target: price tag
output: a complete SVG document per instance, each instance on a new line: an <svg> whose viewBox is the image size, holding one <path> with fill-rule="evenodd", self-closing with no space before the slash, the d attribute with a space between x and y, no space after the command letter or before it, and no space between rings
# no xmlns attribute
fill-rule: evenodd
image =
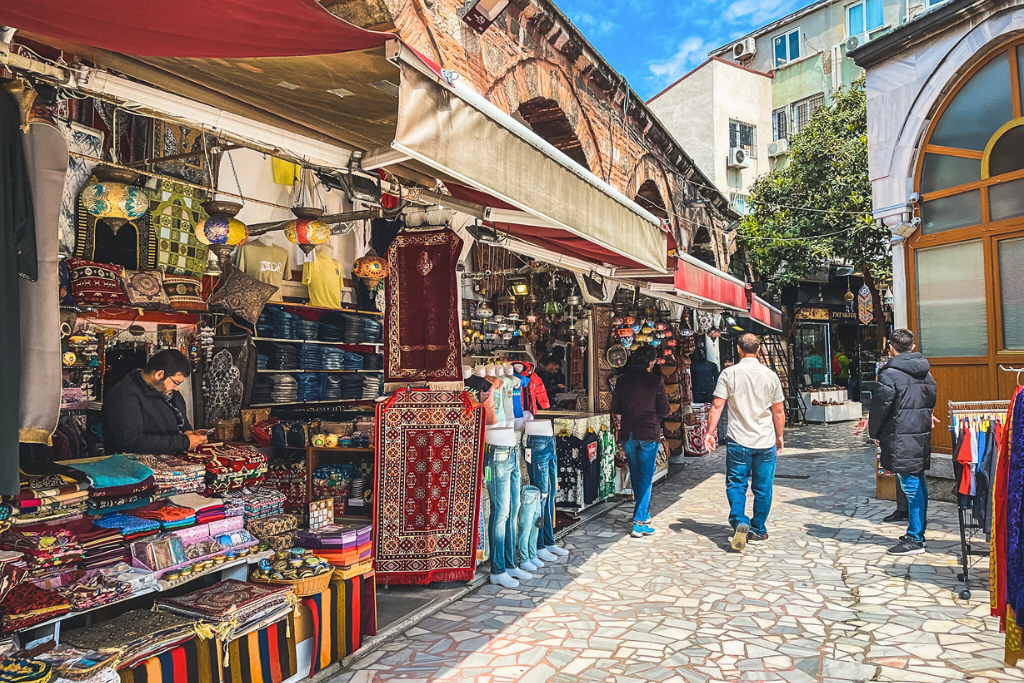
<svg viewBox="0 0 1024 683"><path fill-rule="evenodd" d="M527 463L532 463L532 449L530 448L525 448L524 452L525 454L525 458Z"/></svg>
<svg viewBox="0 0 1024 683"><path fill-rule="evenodd" d="M491 480L491 470L490 466L485 466L484 477L484 481L486 482L490 482Z"/></svg>

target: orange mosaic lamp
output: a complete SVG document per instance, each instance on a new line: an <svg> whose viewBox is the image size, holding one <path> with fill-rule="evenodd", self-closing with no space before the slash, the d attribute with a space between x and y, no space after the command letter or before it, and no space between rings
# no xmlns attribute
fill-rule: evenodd
<svg viewBox="0 0 1024 683"><path fill-rule="evenodd" d="M353 267L354 274L361 279L364 283L371 291L376 289L384 278L388 277L389 273L389 264L383 259L371 248L364 256L356 260Z"/></svg>
<svg viewBox="0 0 1024 683"><path fill-rule="evenodd" d="M284 232L289 241L297 245L308 255L315 247L328 241L332 233L329 225L319 220L323 215L323 209L311 207L294 207L291 212L297 217L285 226Z"/></svg>

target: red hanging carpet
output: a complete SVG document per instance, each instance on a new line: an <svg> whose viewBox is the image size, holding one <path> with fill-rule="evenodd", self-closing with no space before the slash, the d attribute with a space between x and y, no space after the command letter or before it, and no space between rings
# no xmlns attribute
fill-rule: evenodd
<svg viewBox="0 0 1024 683"><path fill-rule="evenodd" d="M475 573L475 534L478 520L482 473L484 418L483 406L473 407L465 392L415 390L400 390L385 403L377 404L376 423L375 507L374 532L375 566L378 582L386 584L424 584L436 581L469 581Z"/></svg>
<svg viewBox="0 0 1024 683"><path fill-rule="evenodd" d="M436 382L461 382L461 335L456 266L464 243L452 230L444 229L399 233L386 252L391 274L385 282L386 301L385 318L385 382L431 381Z"/></svg>

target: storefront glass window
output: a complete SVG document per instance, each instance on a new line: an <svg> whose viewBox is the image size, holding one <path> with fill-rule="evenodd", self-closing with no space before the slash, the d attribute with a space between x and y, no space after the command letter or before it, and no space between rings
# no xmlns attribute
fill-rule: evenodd
<svg viewBox="0 0 1024 683"><path fill-rule="evenodd" d="M1013 116L1009 84L1009 61L1007 53L1003 53L982 67L960 90L947 108L936 126L929 142L933 145L982 151L994 133Z"/></svg>
<svg viewBox="0 0 1024 683"><path fill-rule="evenodd" d="M996 221L1024 215L1024 178L992 186L989 191L990 220Z"/></svg>
<svg viewBox="0 0 1024 683"><path fill-rule="evenodd" d="M981 180L981 160L929 153L924 156L921 174L920 193L925 194Z"/></svg>
<svg viewBox="0 0 1024 683"><path fill-rule="evenodd" d="M963 227L980 224L981 220L980 190L974 190L969 192L924 202L921 209L922 221L922 234L930 234Z"/></svg>
<svg viewBox="0 0 1024 683"><path fill-rule="evenodd" d="M804 323L797 327L803 362L803 375L800 382L805 386L821 386L829 383L830 379L829 328L828 324Z"/></svg>
<svg viewBox="0 0 1024 683"><path fill-rule="evenodd" d="M917 290L920 351L929 357L962 357L988 355L983 243L979 240L954 245L917 250L916 257Z"/></svg>
<svg viewBox="0 0 1024 683"><path fill-rule="evenodd" d="M1000 294L1002 306L1003 326L1003 348L1007 350L1024 350L1024 277L1020 274L1024 273L1024 239L1002 240L998 246L1000 282Z"/></svg>

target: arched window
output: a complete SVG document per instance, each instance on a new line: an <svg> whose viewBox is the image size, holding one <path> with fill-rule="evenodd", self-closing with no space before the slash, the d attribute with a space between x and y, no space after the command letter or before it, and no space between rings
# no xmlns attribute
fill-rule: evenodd
<svg viewBox="0 0 1024 683"><path fill-rule="evenodd" d="M921 230L908 241L907 261L910 324L917 332L920 351L938 362L936 378L952 383L970 381L984 394L997 384L1002 397L1005 379L996 367L1024 351L1024 210L1024 86L1024 40L1019 38L996 47L954 83L932 118L917 160L914 188L921 194Z"/></svg>
<svg viewBox="0 0 1024 683"><path fill-rule="evenodd" d="M581 142L566 115L555 100L538 97L520 104L517 112L535 133L587 169L592 170L584 152Z"/></svg>

